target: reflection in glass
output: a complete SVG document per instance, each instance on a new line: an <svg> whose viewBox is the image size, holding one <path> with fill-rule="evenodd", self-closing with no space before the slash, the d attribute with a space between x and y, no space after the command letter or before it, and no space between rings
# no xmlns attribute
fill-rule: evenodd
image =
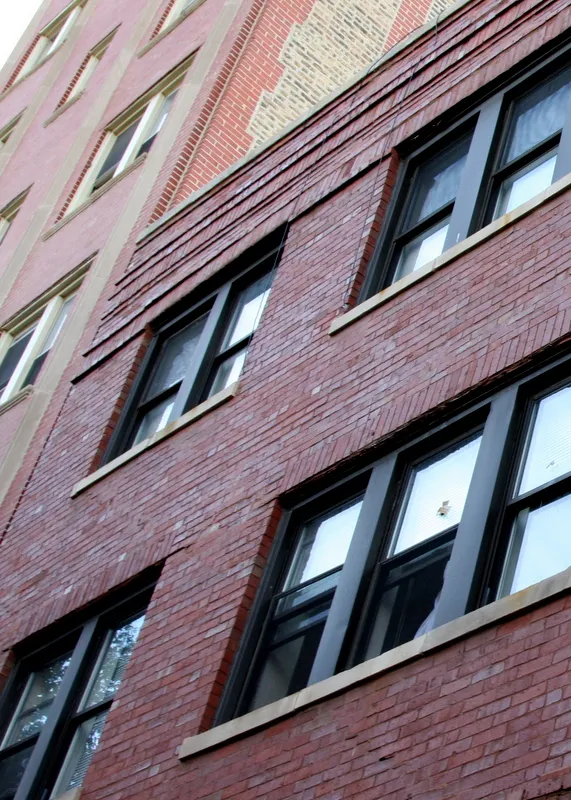
<svg viewBox="0 0 571 800"><path fill-rule="evenodd" d="M571 509L571 496L568 495L531 511L523 511L515 522L500 591L501 596L516 592L553 575L571 566L571 540L570 531Z"/></svg>
<svg viewBox="0 0 571 800"><path fill-rule="evenodd" d="M163 344L158 359L156 368L146 394L150 398L179 383L184 379L206 320L205 315L190 324L177 333L172 335Z"/></svg>
<svg viewBox="0 0 571 800"><path fill-rule="evenodd" d="M56 696L70 661L70 656L66 655L55 660L42 669L31 674L2 746L14 744L23 740L39 732L47 721L49 710Z"/></svg>
<svg viewBox="0 0 571 800"><path fill-rule="evenodd" d="M303 528L296 549L294 558L284 584L284 589L300 584L343 564L347 554L356 525L363 500L358 500L343 508L327 515L317 518Z"/></svg>
<svg viewBox="0 0 571 800"><path fill-rule="evenodd" d="M133 442L133 446L161 430L168 424L172 410L174 406L175 399L171 396L158 404L144 415L139 425Z"/></svg>
<svg viewBox="0 0 571 800"><path fill-rule="evenodd" d="M511 131L508 140L509 144L507 148L504 163L508 163L556 133L562 129L568 112L571 98L571 85L568 74L558 76L529 93L516 103Z"/></svg>
<svg viewBox="0 0 571 800"><path fill-rule="evenodd" d="M420 169L414 183L414 197L406 223L407 229L414 225L455 200L465 164L470 141L466 139L454 147L425 163Z"/></svg>
<svg viewBox="0 0 571 800"><path fill-rule="evenodd" d="M243 368L247 353L248 347L231 356L219 366L208 396L212 396L217 393L228 387L238 380Z"/></svg>
<svg viewBox="0 0 571 800"><path fill-rule="evenodd" d="M556 153L550 152L528 165L511 176L502 183L494 215L495 219L511 211L537 195L551 185L553 178L556 160Z"/></svg>
<svg viewBox="0 0 571 800"><path fill-rule="evenodd" d="M425 462L415 469L410 480L407 494L396 529L391 554L399 553L451 527L459 524L467 495L481 440L480 436L470 441L459 444L454 449Z"/></svg>
<svg viewBox="0 0 571 800"><path fill-rule="evenodd" d="M13 800L33 750L35 743L30 746L23 749L12 755L0 760L0 800Z"/></svg>
<svg viewBox="0 0 571 800"><path fill-rule="evenodd" d="M82 785L85 776L93 755L99 745L103 729L108 711L104 711L83 723L77 730L73 740L61 774L54 789L52 797L57 797L67 791Z"/></svg>
<svg viewBox="0 0 571 800"><path fill-rule="evenodd" d="M519 486L518 495L532 490L571 471L571 387L567 387L541 400L538 404Z"/></svg>
<svg viewBox="0 0 571 800"><path fill-rule="evenodd" d="M442 254L448 230L450 218L447 218L427 230L403 246L398 262L395 277L395 281L417 270Z"/></svg>
<svg viewBox="0 0 571 800"><path fill-rule="evenodd" d="M252 284L241 294L224 339L222 350L226 350L243 339L253 334L257 327L270 293L269 283L270 275L268 274Z"/></svg>
<svg viewBox="0 0 571 800"><path fill-rule="evenodd" d="M145 138L138 151L136 157L140 156L141 154L149 152L157 136L161 130L168 116L177 93L178 92L174 91L164 99L159 112L155 120L146 134L145 133Z"/></svg>

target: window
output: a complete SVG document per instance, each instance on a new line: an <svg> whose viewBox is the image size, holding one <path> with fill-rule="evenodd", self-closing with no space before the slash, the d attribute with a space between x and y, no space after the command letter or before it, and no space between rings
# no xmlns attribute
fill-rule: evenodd
<svg viewBox="0 0 571 800"><path fill-rule="evenodd" d="M20 114L12 120L6 125L0 129L0 152L4 148L19 122L23 114Z"/></svg>
<svg viewBox="0 0 571 800"><path fill-rule="evenodd" d="M32 796L57 798L67 791L82 785L93 754L98 746L107 715L120 684L144 622L144 612L150 596L150 589L145 589L127 602L90 620L78 629L60 638L48 647L22 658L18 664L4 697L2 718L5 722L0 740L0 800L22 800Z"/></svg>
<svg viewBox="0 0 571 800"><path fill-rule="evenodd" d="M161 27L164 29L172 24L181 17L189 13L201 4L204 0L174 0L170 9Z"/></svg>
<svg viewBox="0 0 571 800"><path fill-rule="evenodd" d="M26 323L19 329L4 330L0 338L0 403L8 402L22 387L34 384L49 352L55 343L70 312L74 297L73 295L62 296L57 295L51 298L41 313L34 321Z"/></svg>
<svg viewBox="0 0 571 800"><path fill-rule="evenodd" d="M568 357L484 401L448 423L389 454L367 470L285 511L219 710L218 723L275 700L400 645L497 598L519 591L571 567L571 547L568 534L571 516L571 362Z"/></svg>
<svg viewBox="0 0 571 800"><path fill-rule="evenodd" d="M109 126L106 136L72 201L65 212L70 213L88 197L122 172L142 155L149 152L156 138L164 125L173 105L178 89L183 77L178 70L177 76L163 83L162 88L146 95L137 103L125 112Z"/></svg>
<svg viewBox="0 0 571 800"><path fill-rule="evenodd" d="M183 313L159 327L142 370L140 379L125 410L124 417L109 448L108 459L152 436L192 407L229 387L237 381L243 368L249 347L269 297L272 278L283 246L284 229L280 229L242 257L238 263L237 275L216 292Z"/></svg>
<svg viewBox="0 0 571 800"><path fill-rule="evenodd" d="M3 241L21 207L27 195L28 189L17 197L1 210L0 211L0 243Z"/></svg>
<svg viewBox="0 0 571 800"><path fill-rule="evenodd" d="M512 211L550 186L552 182L571 171L571 128L571 118L567 114L571 93L571 69L560 70L552 64L549 70L554 76L546 80L539 74L539 69L513 82L492 98L457 122L448 132L409 155L404 161L392 204L363 288L363 298L419 269L484 225Z"/></svg>
<svg viewBox="0 0 571 800"><path fill-rule="evenodd" d="M45 61L65 42L69 35L73 26L81 11L81 4L76 2L69 6L60 14L47 26L40 33L38 39L32 51L27 58L22 68L16 78L21 79L39 64Z"/></svg>
<svg viewBox="0 0 571 800"><path fill-rule="evenodd" d="M74 99L83 92L110 44L115 32L115 30L107 36L90 51L60 101L58 108Z"/></svg>

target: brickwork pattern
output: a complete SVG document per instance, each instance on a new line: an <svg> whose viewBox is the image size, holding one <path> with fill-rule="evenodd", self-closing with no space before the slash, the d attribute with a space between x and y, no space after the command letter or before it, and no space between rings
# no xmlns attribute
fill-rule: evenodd
<svg viewBox="0 0 571 800"><path fill-rule="evenodd" d="M21 58L1 92L6 92L16 81L22 70L26 62L32 53L40 38L38 33L32 40L29 46L24 54Z"/></svg>
<svg viewBox="0 0 571 800"><path fill-rule="evenodd" d="M157 23L150 36L150 40L154 39L161 31L176 1L177 0L168 0L168 1Z"/></svg>
<svg viewBox="0 0 571 800"><path fill-rule="evenodd" d="M77 84L81 77L90 59L91 55L89 52L84 58L79 67L56 106L56 110L62 107L68 100L74 88Z"/></svg>

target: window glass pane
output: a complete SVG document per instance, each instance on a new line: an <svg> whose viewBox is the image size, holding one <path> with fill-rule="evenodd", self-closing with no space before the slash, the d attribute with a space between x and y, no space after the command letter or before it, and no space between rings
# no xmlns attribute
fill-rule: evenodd
<svg viewBox="0 0 571 800"><path fill-rule="evenodd" d="M145 137L145 138L138 151L137 156L141 155L142 153L149 152L156 137L162 128L167 118L177 93L176 90L166 97L154 122Z"/></svg>
<svg viewBox="0 0 571 800"><path fill-rule="evenodd" d="M524 462L524 467L517 494L522 494L532 490L571 471L571 387L567 387L543 399L537 406L532 432Z"/></svg>
<svg viewBox="0 0 571 800"><path fill-rule="evenodd" d="M0 800L13 800L35 745L35 743L0 761Z"/></svg>
<svg viewBox="0 0 571 800"><path fill-rule="evenodd" d="M68 316L74 297L70 297L64 303L39 353L34 360L29 370L22 383L25 386L34 384L41 369L48 353L55 343Z"/></svg>
<svg viewBox="0 0 571 800"><path fill-rule="evenodd" d="M270 291L269 284L271 275L267 275L251 285L241 294L226 333L221 350L225 350L252 334L256 329L269 296Z"/></svg>
<svg viewBox="0 0 571 800"><path fill-rule="evenodd" d="M174 397L170 396L158 404L144 415L138 426L136 434L133 442L133 446L137 444L141 441L153 435L164 428L168 424L175 401Z"/></svg>
<svg viewBox="0 0 571 800"><path fill-rule="evenodd" d="M204 315L173 335L166 339L161 348L157 360L155 369L146 392L146 397L150 398L180 383L184 379L194 353L208 315Z"/></svg>
<svg viewBox="0 0 571 800"><path fill-rule="evenodd" d="M39 732L47 721L50 708L56 696L71 659L71 655L66 655L55 660L43 668L31 674L3 744L5 746L17 743Z"/></svg>
<svg viewBox="0 0 571 800"><path fill-rule="evenodd" d="M0 364L0 393L7 386L34 332L34 327L16 338L8 349L4 358Z"/></svg>
<svg viewBox="0 0 571 800"><path fill-rule="evenodd" d="M333 572L318 580L303 585L299 588L284 595L276 602L275 614L279 615L292 610L300 606L310 600L335 589L339 579L341 570L340 567L337 571Z"/></svg>
<svg viewBox="0 0 571 800"><path fill-rule="evenodd" d="M281 625L277 625L271 638L270 648L263 660L253 697L247 710L258 708L299 690L306 686L320 641L331 600L316 606Z"/></svg>
<svg viewBox="0 0 571 800"><path fill-rule="evenodd" d="M292 563L284 583L284 590L316 577L344 563L356 525L362 503L361 499L318 518L303 527L295 551Z"/></svg>
<svg viewBox="0 0 571 800"><path fill-rule="evenodd" d="M117 136L95 180L93 188L94 190L98 188L113 177L115 170L122 158L132 138L139 123L140 119L137 119L124 131Z"/></svg>
<svg viewBox="0 0 571 800"><path fill-rule="evenodd" d="M520 170L503 182L500 191L494 215L495 219L511 211L537 195L551 185L556 161L556 153L550 152Z"/></svg>
<svg viewBox="0 0 571 800"><path fill-rule="evenodd" d="M406 228L410 227L431 215L431 214L455 200L465 164L470 141L466 139L424 164L418 171L413 190L414 195L406 221Z"/></svg>
<svg viewBox="0 0 571 800"><path fill-rule="evenodd" d="M452 550L452 543L448 542L434 550L391 568L381 582L382 592L378 606L365 658L372 658L387 650L411 640L433 629L436 609L443 582L444 572Z"/></svg>
<svg viewBox="0 0 571 800"><path fill-rule="evenodd" d="M430 228L403 246L399 257L394 279L395 281L419 269L426 264L441 255L443 251L448 230L450 218L447 218L436 225Z"/></svg>
<svg viewBox="0 0 571 800"><path fill-rule="evenodd" d="M209 393L210 397L228 387L239 378L243 368L248 350L247 347L225 360L218 368Z"/></svg>
<svg viewBox="0 0 571 800"><path fill-rule="evenodd" d="M499 595L506 595L520 590L568 568L571 564L571 537L569 533L569 522L571 518L571 496L569 495L529 512L524 512L515 524Z"/></svg>
<svg viewBox="0 0 571 800"><path fill-rule="evenodd" d="M105 645L88 691L81 704L82 710L93 706L113 698L119 687L126 667L130 658L144 621L144 615L111 632Z"/></svg>
<svg viewBox="0 0 571 800"><path fill-rule="evenodd" d="M409 482L407 495L400 513L398 523L393 542L392 553L399 553L451 527L459 524L467 495L481 440L480 436L470 441L459 444L454 449L427 461L414 470Z"/></svg>
<svg viewBox="0 0 571 800"><path fill-rule="evenodd" d="M513 119L506 149L504 163L508 163L514 159L562 129L571 99L571 85L568 72L555 78L526 95L515 104Z"/></svg>
<svg viewBox="0 0 571 800"><path fill-rule="evenodd" d="M55 798L67 791L81 786L94 753L99 745L108 710L106 710L83 723L78 729L72 742L71 747L51 797Z"/></svg>

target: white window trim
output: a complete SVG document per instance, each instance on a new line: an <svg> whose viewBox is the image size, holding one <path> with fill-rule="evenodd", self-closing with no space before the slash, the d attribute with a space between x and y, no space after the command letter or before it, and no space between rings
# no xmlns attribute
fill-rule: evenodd
<svg viewBox="0 0 571 800"><path fill-rule="evenodd" d="M185 15L190 13L204 1L202 0L195 0L189 4L187 8L184 8L185 4L185 0L176 0L176 1L168 14L162 26L163 30L174 23L174 21L184 13Z"/></svg>
<svg viewBox="0 0 571 800"><path fill-rule="evenodd" d="M75 84L72 88L66 102L68 103L83 91L98 65L100 60L95 54L90 54L89 58L83 71Z"/></svg>
<svg viewBox="0 0 571 800"><path fill-rule="evenodd" d="M27 196L29 189L19 195L0 211L0 244L2 243Z"/></svg>
<svg viewBox="0 0 571 800"><path fill-rule="evenodd" d="M22 116L23 112L22 112L15 117L6 125L0 130L0 153L4 147L5 147L18 124Z"/></svg>
<svg viewBox="0 0 571 800"><path fill-rule="evenodd" d="M82 9L82 2L76 0L65 9L53 20L40 31L39 39L20 70L15 82L19 81L28 74L36 67L52 56L66 41L72 28Z"/></svg>

